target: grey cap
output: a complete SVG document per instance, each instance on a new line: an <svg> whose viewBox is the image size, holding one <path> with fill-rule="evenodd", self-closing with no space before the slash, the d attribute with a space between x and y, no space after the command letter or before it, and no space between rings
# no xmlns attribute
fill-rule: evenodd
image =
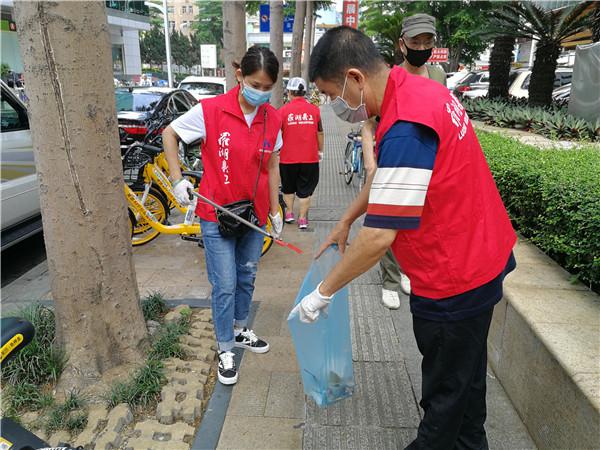
<svg viewBox="0 0 600 450"><path fill-rule="evenodd" d="M436 35L436 22L435 18L429 15L418 13L405 18L402 25L402 34L407 36L411 38L423 33L428 33Z"/></svg>

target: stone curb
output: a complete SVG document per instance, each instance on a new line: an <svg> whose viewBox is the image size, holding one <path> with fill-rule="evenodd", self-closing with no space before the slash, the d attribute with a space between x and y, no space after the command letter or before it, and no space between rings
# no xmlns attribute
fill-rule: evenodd
<svg viewBox="0 0 600 450"><path fill-rule="evenodd" d="M570 275L534 246L521 239L515 248L517 269L506 278L504 299L496 306L488 340L489 362L535 442L541 448L598 448L600 429L600 356L597 349L600 338L600 297L580 284L570 284Z"/></svg>

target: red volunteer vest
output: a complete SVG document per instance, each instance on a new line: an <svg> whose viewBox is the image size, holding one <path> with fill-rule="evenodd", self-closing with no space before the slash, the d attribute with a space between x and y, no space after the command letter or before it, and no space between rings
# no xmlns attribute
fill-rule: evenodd
<svg viewBox="0 0 600 450"><path fill-rule="evenodd" d="M239 86L222 95L201 101L206 129L206 137L202 145L202 157L204 172L199 189L199 193L222 205L242 200L252 200L263 146L264 152L256 195L254 199L255 209L261 224L265 224L270 207L268 177L268 163L276 143L277 134L281 128L281 119L278 111L268 104L260 106L250 128L248 126L238 101ZM201 219L217 222L214 207L198 200L196 213Z"/></svg>
<svg viewBox="0 0 600 450"><path fill-rule="evenodd" d="M483 285L495 278L504 268L516 241L516 236L473 128L463 107L447 88L426 78L409 74L397 65L391 71L386 88L376 138L378 143L394 123L399 120L422 124L434 130L439 138L438 150L421 218L420 227L415 230L400 230L392 246L393 253L411 281L411 288L415 295L436 299L440 299L460 294Z"/></svg>
<svg viewBox="0 0 600 450"><path fill-rule="evenodd" d="M318 125L320 118L320 111L318 107L310 103L301 97L295 97L293 100L279 109L282 120L282 128L283 146L280 152L280 163L284 164L305 163L314 163L319 162L317 132L318 134Z"/></svg>

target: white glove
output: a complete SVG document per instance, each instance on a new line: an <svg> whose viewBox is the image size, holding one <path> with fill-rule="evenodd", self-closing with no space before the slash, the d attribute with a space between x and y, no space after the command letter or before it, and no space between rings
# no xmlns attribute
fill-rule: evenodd
<svg viewBox="0 0 600 450"><path fill-rule="evenodd" d="M323 159L323 155L324 155L322 151L319 151L318 154L319 158L319 162L321 162Z"/></svg>
<svg viewBox="0 0 600 450"><path fill-rule="evenodd" d="M297 304L289 315L293 315L296 311L299 315L299 319L305 323L311 323L317 320L322 309L325 314L326 310L330 303L333 296L329 297L326 297L319 293L319 289L322 283L320 283L315 290L303 298L300 303Z"/></svg>
<svg viewBox="0 0 600 450"><path fill-rule="evenodd" d="M177 182L173 189L174 195L178 203L182 206L188 206L191 202L190 198L189 189L193 190L194 188L192 183L186 179L180 179L182 180Z"/></svg>
<svg viewBox="0 0 600 450"><path fill-rule="evenodd" d="M283 220L279 211L274 215L274 216L269 213L269 217L271 221L273 231L273 235L278 238L281 234L283 229Z"/></svg>

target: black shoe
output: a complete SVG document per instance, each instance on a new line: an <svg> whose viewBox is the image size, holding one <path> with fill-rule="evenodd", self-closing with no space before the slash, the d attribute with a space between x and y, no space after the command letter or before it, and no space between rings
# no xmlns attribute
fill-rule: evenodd
<svg viewBox="0 0 600 450"><path fill-rule="evenodd" d="M247 349L255 353L265 353L269 351L269 344L263 340L257 337L253 331L246 328L245 327L240 334L235 337L235 347Z"/></svg>
<svg viewBox="0 0 600 450"><path fill-rule="evenodd" d="M219 353L218 375L218 379L222 384L227 385L232 385L236 383L238 378L238 374L236 368L234 360L234 354L231 352L226 352L224 351Z"/></svg>

